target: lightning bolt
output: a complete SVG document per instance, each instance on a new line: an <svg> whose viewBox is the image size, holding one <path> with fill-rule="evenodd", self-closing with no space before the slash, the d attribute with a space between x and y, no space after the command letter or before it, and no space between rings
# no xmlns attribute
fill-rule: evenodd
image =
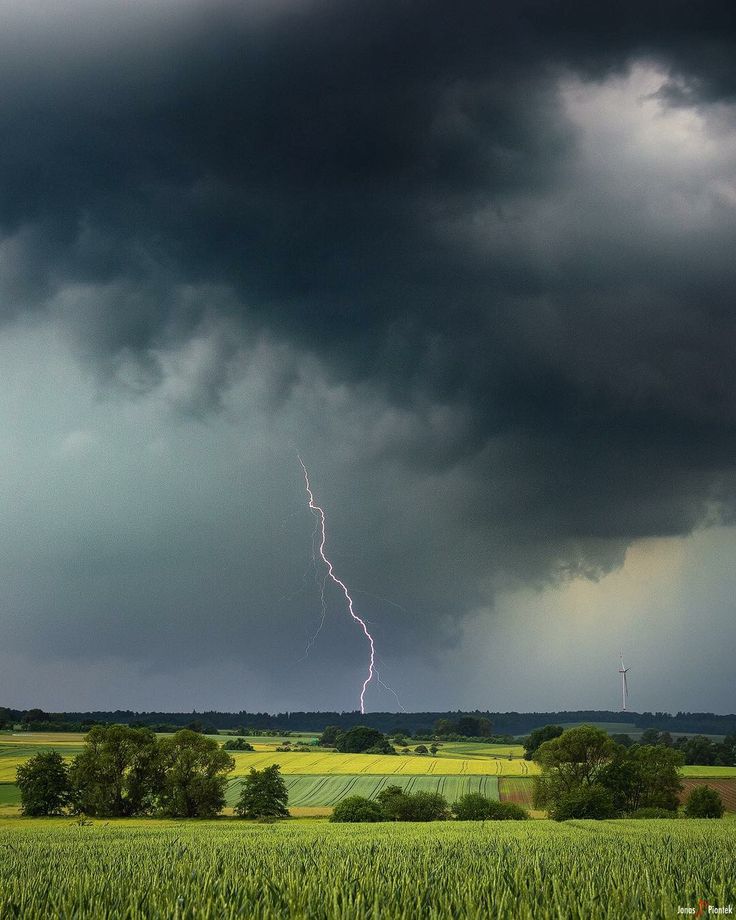
<svg viewBox="0 0 736 920"><path fill-rule="evenodd" d="M321 619L316 630L307 643L304 653L297 661L302 661L308 656L309 652L316 641L324 625L327 611L325 592L326 583L328 576L326 571L320 582L317 570L317 540L319 532L319 521L316 521L312 539L312 562L315 580L320 588L321 608Z"/></svg>
<svg viewBox="0 0 736 920"><path fill-rule="evenodd" d="M364 620L355 612L352 598L346 585L336 576L332 563L325 553L326 535L326 522L324 510L315 502L307 470L301 456L297 455L298 459L303 471L310 510L318 516L320 539L318 550L319 554L327 569L327 575L342 591L346 599L349 613L353 619L362 629L370 645L370 658L367 676L362 685L360 696L360 704L361 714L365 714L365 703L364 699L367 687L377 673L375 669L375 660L376 656L374 640Z"/></svg>

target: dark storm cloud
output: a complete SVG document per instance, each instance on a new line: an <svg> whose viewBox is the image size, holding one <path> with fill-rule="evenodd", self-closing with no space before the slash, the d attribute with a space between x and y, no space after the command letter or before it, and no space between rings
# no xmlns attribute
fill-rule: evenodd
<svg viewBox="0 0 736 920"><path fill-rule="evenodd" d="M736 16L732 3L447 2L95 3L4 3L0 51L0 310L6 317L47 316L73 338L78 354L137 394L162 393L170 403L203 418L228 406L226 394L245 366L262 379L258 410L304 416L299 387L315 379L351 393L334 409L342 424L312 420L330 444L344 444L353 482L333 483L339 537L350 541L349 514L358 514L382 541L356 551L355 571L381 571L398 599L423 611L396 618L396 638L419 635L422 616L446 639L449 622L484 597L479 580L499 573L534 584L560 572L598 574L621 562L626 545L638 537L687 533L706 519L730 519L736 506L736 375L733 370L736 227L733 206L712 197L708 181L727 178L728 158L713 174L667 174L668 135L651 160L617 166L618 149L586 148L585 119L596 119L595 106L577 119L564 87L604 87L639 64L662 74L655 95L662 112L697 112L716 145L732 131L736 81ZM404 524L383 534L385 511L404 510ZM248 588L239 582L223 587L223 610ZM438 555L450 545L450 574L436 575ZM686 197L681 220L669 210L669 194ZM252 595L257 609L268 607L266 581ZM275 624L269 641L282 642L288 626ZM700 222L691 215L700 201L711 202ZM132 619L145 619L146 590ZM417 577L407 583L406 552Z"/></svg>

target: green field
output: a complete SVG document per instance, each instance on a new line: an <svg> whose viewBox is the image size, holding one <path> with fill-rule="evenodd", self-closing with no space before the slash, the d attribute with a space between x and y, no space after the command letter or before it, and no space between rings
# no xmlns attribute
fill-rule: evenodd
<svg viewBox="0 0 736 920"><path fill-rule="evenodd" d="M409 792L427 791L441 793L451 804L468 792L479 792L493 799L499 799L498 777L493 776L421 775L403 776L355 774L351 775L327 774L312 775L293 775L285 777L291 807L333 806L347 796L358 795L373 798L385 787L396 784ZM230 783L227 796L228 805L234 805L240 793L240 780Z"/></svg>
<svg viewBox="0 0 736 920"><path fill-rule="evenodd" d="M17 819L0 822L0 916L37 920L63 917L78 920L157 920L215 918L350 920L485 920L490 917L511 917L523 920L673 918L680 907L696 907L701 898L718 907L736 903L736 877L731 869L736 833L736 822L690 821L529 822L339 825L303 820L265 826L229 820L216 822L98 822L82 827L69 820L35 821Z"/></svg>
<svg viewBox="0 0 736 920"><path fill-rule="evenodd" d="M691 765L686 765L681 768L682 775L685 777L701 777L706 778L713 777L732 778L736 777L736 767L730 766L713 766Z"/></svg>
<svg viewBox="0 0 736 920"><path fill-rule="evenodd" d="M20 801L20 792L17 786L7 783L2 783L0 786L0 806L7 805L17 805Z"/></svg>

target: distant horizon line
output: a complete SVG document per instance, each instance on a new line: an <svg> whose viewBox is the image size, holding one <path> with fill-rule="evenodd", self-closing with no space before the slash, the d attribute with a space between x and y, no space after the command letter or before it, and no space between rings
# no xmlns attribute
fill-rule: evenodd
<svg viewBox="0 0 736 920"><path fill-rule="evenodd" d="M701 716L736 717L736 712L718 712L714 710L657 710L575 709L532 709L520 710L460 709L396 710L373 710L362 713L360 709L286 709L278 711L263 710L191 709L136 709L126 708L104 709L45 709L39 706L21 707L0 705L0 711L27 712L37 710L48 715L82 715L109 714L156 715L219 715L234 716L241 715L285 717L292 715L354 715L358 717L386 716L439 715L457 714L464 715L482 714L489 715L573 715L585 713L622 717L645 716ZM626 722L625 717L607 721Z"/></svg>

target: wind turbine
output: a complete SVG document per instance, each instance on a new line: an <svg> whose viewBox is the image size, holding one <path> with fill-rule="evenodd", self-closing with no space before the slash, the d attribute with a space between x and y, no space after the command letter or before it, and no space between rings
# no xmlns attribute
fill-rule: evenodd
<svg viewBox="0 0 736 920"><path fill-rule="evenodd" d="M629 669L624 666L623 656L621 652L620 660L621 664L618 672L621 676L622 684L622 711L627 712L628 691L627 678L626 676Z"/></svg>

